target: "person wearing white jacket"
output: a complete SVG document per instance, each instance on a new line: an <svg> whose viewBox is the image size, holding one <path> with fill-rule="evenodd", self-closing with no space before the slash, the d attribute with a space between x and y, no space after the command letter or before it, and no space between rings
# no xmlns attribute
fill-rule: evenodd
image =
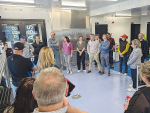
<svg viewBox="0 0 150 113"><path fill-rule="evenodd" d="M132 44L133 50L129 58L127 65L129 65L131 69L131 75L133 83L134 84L129 86L132 87L127 89L129 91L136 91L136 86L137 72L137 66L141 64L141 58L142 54L141 45L140 41L138 39L134 39L133 41L132 39Z"/></svg>

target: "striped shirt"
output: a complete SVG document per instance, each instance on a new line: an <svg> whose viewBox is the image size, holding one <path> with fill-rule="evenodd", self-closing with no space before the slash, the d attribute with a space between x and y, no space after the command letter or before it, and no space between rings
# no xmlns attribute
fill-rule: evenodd
<svg viewBox="0 0 150 113"><path fill-rule="evenodd" d="M88 43L87 48L87 53L90 54L99 54L100 52L99 48L100 44L98 40L93 40L95 41L90 40Z"/></svg>
<svg viewBox="0 0 150 113"><path fill-rule="evenodd" d="M30 44L27 42L25 42L24 45L24 49L22 55L23 57L27 58L31 58L31 53L30 55L31 51L34 52L34 47Z"/></svg>
<svg viewBox="0 0 150 113"><path fill-rule="evenodd" d="M68 108L67 106L65 107L55 111L47 112L39 112L39 109L38 108L34 109L33 113L66 113L66 112Z"/></svg>

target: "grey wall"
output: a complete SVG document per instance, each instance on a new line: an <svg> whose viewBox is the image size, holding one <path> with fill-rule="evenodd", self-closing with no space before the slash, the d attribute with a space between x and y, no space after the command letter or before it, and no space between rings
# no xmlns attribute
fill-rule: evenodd
<svg viewBox="0 0 150 113"><path fill-rule="evenodd" d="M55 30L70 29L87 28L88 25L85 24L89 24L89 22L86 17L89 16L89 12L87 11L79 11L63 10L52 10L52 28L53 32Z"/></svg>

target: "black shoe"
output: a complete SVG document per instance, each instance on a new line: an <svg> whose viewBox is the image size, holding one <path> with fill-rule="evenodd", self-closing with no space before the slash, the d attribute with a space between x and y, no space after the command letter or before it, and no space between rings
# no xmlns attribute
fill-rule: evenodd
<svg viewBox="0 0 150 113"><path fill-rule="evenodd" d="M101 72L102 71L99 71L99 75Z"/></svg>
<svg viewBox="0 0 150 113"><path fill-rule="evenodd" d="M104 73L105 72L101 72L100 75L103 75Z"/></svg>
<svg viewBox="0 0 150 113"><path fill-rule="evenodd" d="M91 71L90 70L86 73L90 73Z"/></svg>
<svg viewBox="0 0 150 113"><path fill-rule="evenodd" d="M108 76L110 76L110 72L109 71Z"/></svg>

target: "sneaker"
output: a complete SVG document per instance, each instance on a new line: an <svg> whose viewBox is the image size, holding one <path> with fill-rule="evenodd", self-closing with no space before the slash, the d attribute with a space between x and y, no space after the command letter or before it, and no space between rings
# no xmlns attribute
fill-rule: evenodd
<svg viewBox="0 0 150 113"><path fill-rule="evenodd" d="M112 63L111 67L114 68L113 64Z"/></svg>
<svg viewBox="0 0 150 113"><path fill-rule="evenodd" d="M118 75L122 74L123 73L119 72Z"/></svg>
<svg viewBox="0 0 150 113"><path fill-rule="evenodd" d="M94 66L97 67L97 65Z"/></svg>
<svg viewBox="0 0 150 113"><path fill-rule="evenodd" d="M108 76L110 76L110 72L109 71Z"/></svg>
<svg viewBox="0 0 150 113"><path fill-rule="evenodd" d="M127 76L127 73L125 73L124 76Z"/></svg>
<svg viewBox="0 0 150 113"><path fill-rule="evenodd" d="M129 87L133 87L133 84L130 84Z"/></svg>
<svg viewBox="0 0 150 113"><path fill-rule="evenodd" d="M90 70L86 73L90 73L91 71Z"/></svg>
<svg viewBox="0 0 150 113"><path fill-rule="evenodd" d="M82 70L85 72L86 72L86 70Z"/></svg>
<svg viewBox="0 0 150 113"><path fill-rule="evenodd" d="M136 91L136 89L132 87L130 88L128 88L127 91L132 91L130 92L135 91Z"/></svg>
<svg viewBox="0 0 150 113"><path fill-rule="evenodd" d="M101 72L100 75L103 75L104 73L105 72Z"/></svg>
<svg viewBox="0 0 150 113"><path fill-rule="evenodd" d="M70 73L71 74L73 74L72 70Z"/></svg>
<svg viewBox="0 0 150 113"><path fill-rule="evenodd" d="M67 74L71 73L69 72L71 71L67 71Z"/></svg>
<svg viewBox="0 0 150 113"><path fill-rule="evenodd" d="M79 73L81 70L78 70Z"/></svg>

